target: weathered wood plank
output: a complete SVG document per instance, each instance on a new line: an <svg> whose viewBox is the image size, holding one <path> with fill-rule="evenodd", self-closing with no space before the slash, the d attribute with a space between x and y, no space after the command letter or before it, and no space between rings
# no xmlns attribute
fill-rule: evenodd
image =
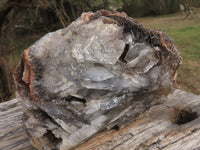
<svg viewBox="0 0 200 150"><path fill-rule="evenodd" d="M117 150L128 149L132 150L135 149L152 149L154 150L158 149L175 150L179 149L183 150L200 149L200 117L198 117L194 120L190 122L181 125L173 124L169 121L170 117L171 111L174 107L184 107L188 106L199 115L200 113L200 96L184 92L185 91L177 90L172 94L170 94L164 104L161 104L153 106L143 115L141 116L135 121L129 125L122 129L118 131L114 130L109 130L103 131L99 133L88 141L84 143L76 148L78 150L104 150L113 149ZM22 124L22 113L23 115L22 107L18 101L16 99L6 102L0 104L0 149L5 150L16 150L20 149L29 150L35 149L31 145L29 140L26 134L23 129Z"/></svg>
<svg viewBox="0 0 200 150"><path fill-rule="evenodd" d="M17 99L13 99L13 100L6 102L0 104L0 149L3 150L33 150L35 149L31 146L30 141L28 137L23 129L22 123L22 117L23 113L21 104L19 103Z"/></svg>
<svg viewBox="0 0 200 150"><path fill-rule="evenodd" d="M160 95L166 95L170 93L174 83L177 71L181 62L181 58L173 40L163 31L158 29L150 30L132 18L127 16L124 12L116 12L104 10L100 10L96 12L85 12L66 28L47 34L23 52L21 59L13 74L15 81L17 95L29 110L25 112L25 117L24 123L26 130L35 146L39 149L62 149L60 150L72 149L83 143L98 133L105 129L118 128L122 128L129 124L139 116L145 112L150 105L161 102Z"/></svg>
<svg viewBox="0 0 200 150"><path fill-rule="evenodd" d="M97 135L91 139L87 142L77 147L77 150L92 150L113 149L117 150L128 149L132 150L135 149L142 149L140 150L146 149L157 150L155 149L175 150L179 149L183 150L200 149L200 117L190 122L181 125L173 124L169 121L170 117L171 110L175 107L183 107L190 106L191 109L197 112L198 116L200 113L200 97L180 90L175 90L174 94L170 94L167 101L163 104L158 105L154 106L142 116L128 126L119 131L113 130L105 131Z"/></svg>

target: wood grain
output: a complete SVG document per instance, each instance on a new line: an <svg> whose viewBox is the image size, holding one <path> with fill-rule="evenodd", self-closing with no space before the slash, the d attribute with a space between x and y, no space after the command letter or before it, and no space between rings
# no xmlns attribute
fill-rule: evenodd
<svg viewBox="0 0 200 150"><path fill-rule="evenodd" d="M179 149L183 150L200 149L200 117L190 122L181 125L173 124L169 121L170 117L170 113L173 108L178 106L179 107L184 107L188 106L199 114L200 97L189 93L184 92L180 90L175 90L174 94L170 94L167 101L163 104L158 105L151 107L149 111L148 111L142 116L137 120L121 130L117 131L113 130L107 131L100 133L91 139L87 142L79 146L76 150L96 150L107 149L124 150L122 149L131 150L135 149L140 150L148 149L155 150L159 149L166 150L175 150Z"/></svg>
<svg viewBox="0 0 200 150"><path fill-rule="evenodd" d="M23 113L21 104L19 103L17 99L13 99L13 100L6 102L0 104L0 149L3 150L35 150L31 145L28 137L23 129L22 120Z"/></svg>
<svg viewBox="0 0 200 150"><path fill-rule="evenodd" d="M124 128L119 130L106 130L99 133L86 142L76 148L76 150L108 150L112 149L117 150L135 150L133 149L141 150L148 149L155 150L159 149L168 150L175 150L179 149L184 150L200 149L200 117L198 117L195 120L180 125L176 124L172 124L170 121L170 115L174 107L184 108L186 107L190 107L192 111L197 112L197 115L199 116L200 112L200 96L199 96L179 90L175 90L174 94L170 94L164 104L158 104L151 107L146 113L141 116L135 121L130 124ZM20 149L25 150L32 150L35 148L32 147L28 138L22 127L22 113L23 115L22 107L18 101L15 99L10 101L6 102L0 104L0 149L5 150L16 150Z"/></svg>

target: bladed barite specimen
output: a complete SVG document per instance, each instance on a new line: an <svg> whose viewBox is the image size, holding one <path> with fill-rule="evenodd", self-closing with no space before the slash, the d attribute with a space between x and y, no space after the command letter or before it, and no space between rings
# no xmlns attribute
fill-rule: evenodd
<svg viewBox="0 0 200 150"><path fill-rule="evenodd" d="M160 101L160 97L169 93L173 88L176 74L180 61L180 57L176 48L173 42L164 31L156 29L154 30L149 30L132 18L123 13L101 10L94 13L90 12L82 14L77 20L73 22L66 28L47 34L34 44L24 51L23 55L19 64L14 73L18 97L25 106L25 117L24 124L27 132L30 136L34 146L39 149L58 149L65 150L73 148L87 140L98 132L115 127L121 128L132 121L146 110L148 106L152 105Z"/></svg>

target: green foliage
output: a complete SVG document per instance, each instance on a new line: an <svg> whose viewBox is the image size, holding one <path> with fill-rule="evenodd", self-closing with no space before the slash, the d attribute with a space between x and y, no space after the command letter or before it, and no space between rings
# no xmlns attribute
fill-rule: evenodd
<svg viewBox="0 0 200 150"><path fill-rule="evenodd" d="M9 63L10 65L14 65L16 68L16 66L18 63L22 55L22 52L25 50L22 48L20 49L18 49L9 53L8 57Z"/></svg>
<svg viewBox="0 0 200 150"><path fill-rule="evenodd" d="M0 10L6 3L10 0L0 0Z"/></svg>
<svg viewBox="0 0 200 150"><path fill-rule="evenodd" d="M123 10L128 13L129 16L137 17L146 16L152 16L166 14L173 13L179 11L179 5L181 2L181 0L141 0L124 0L125 4L124 2Z"/></svg>
<svg viewBox="0 0 200 150"><path fill-rule="evenodd" d="M47 33L67 26L84 12L89 11L96 11L100 9L117 10L126 12L129 16L134 17L149 16L173 13L179 11L179 4L182 3L187 7L194 6L200 6L200 0L96 0L98 1L90 0L30 0L26 1L20 0L0 0L0 14L5 14L0 16L0 23L1 37L0 44L1 48L0 50L1 58L5 57L6 63L3 65L10 69L3 73L6 75L10 74L9 79L12 79L11 71L13 70L14 66L16 66L21 56L22 51L29 46L43 35ZM195 24L189 24L192 22L185 22L188 23L184 26L182 22L174 23L173 20L171 24L167 23L169 22L159 24L160 28L166 30L175 40L181 53L183 60L191 59L190 63L191 62L198 61L200 57L199 51L200 45L198 40L200 36L200 27ZM189 69L185 63L182 68L182 72ZM6 87L15 87L13 81L9 81L10 85ZM21 25L25 27L20 28L16 28L16 25ZM15 91L11 89L7 90L10 91L10 95ZM5 93L0 95L5 96L6 91ZM149 26L153 26L153 24L149 24ZM0 94L2 90L0 86ZM199 62L195 64L197 65ZM184 70L183 68L187 68Z"/></svg>
<svg viewBox="0 0 200 150"><path fill-rule="evenodd" d="M130 5L132 1L133 0L124 0L124 2L125 4Z"/></svg>

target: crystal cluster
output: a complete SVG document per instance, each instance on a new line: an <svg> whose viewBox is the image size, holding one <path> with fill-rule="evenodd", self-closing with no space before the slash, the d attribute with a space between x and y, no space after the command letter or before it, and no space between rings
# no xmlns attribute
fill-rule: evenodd
<svg viewBox="0 0 200 150"><path fill-rule="evenodd" d="M176 48L172 40L161 30L149 30L130 17L123 13L101 10L94 13L90 12L82 14L77 20L73 22L66 28L47 34L34 44L24 51L23 55L19 64L14 73L18 97L25 106L25 120L24 125L32 140L32 144L39 149L59 149L64 150L73 148L82 143L100 131L116 127L120 128L132 121L146 110L147 106L152 105L157 102L160 97L169 93L172 89L176 74L180 61L180 57Z"/></svg>

